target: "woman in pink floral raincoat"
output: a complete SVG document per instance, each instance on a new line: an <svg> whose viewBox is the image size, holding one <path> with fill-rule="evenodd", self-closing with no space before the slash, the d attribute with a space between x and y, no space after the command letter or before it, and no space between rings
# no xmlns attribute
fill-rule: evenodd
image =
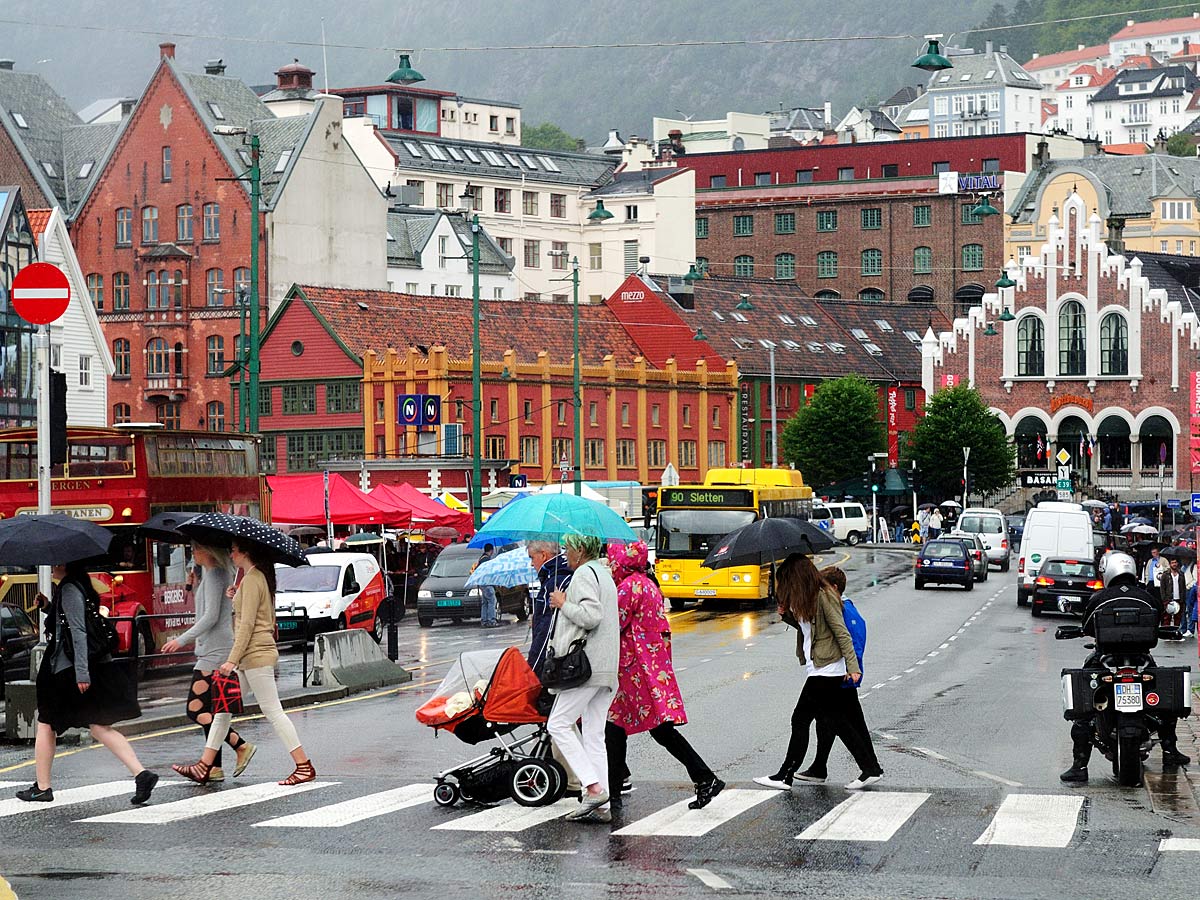
<svg viewBox="0 0 1200 900"><path fill-rule="evenodd" d="M664 612L664 598L657 584L648 574L648 553L645 543L635 542L627 545L612 543L607 551L613 577L617 585L620 633L619 679L618 689L611 706L605 735L607 748L610 785L622 784L627 780L626 753L628 735L646 732L685 766L695 786L696 798L688 806L694 809L705 807L725 787L725 783L716 776L676 727L688 722L672 663L670 626Z"/></svg>

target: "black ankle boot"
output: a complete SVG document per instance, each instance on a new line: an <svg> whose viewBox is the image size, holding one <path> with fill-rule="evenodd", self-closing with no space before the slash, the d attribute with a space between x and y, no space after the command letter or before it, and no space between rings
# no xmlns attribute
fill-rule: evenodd
<svg viewBox="0 0 1200 900"><path fill-rule="evenodd" d="M1076 756L1072 767L1065 771L1060 776L1060 780L1065 783L1088 783L1087 757L1080 757Z"/></svg>
<svg viewBox="0 0 1200 900"><path fill-rule="evenodd" d="M1162 746L1162 758L1164 766L1187 766L1192 760L1187 756L1178 751L1177 745L1173 743L1169 745L1165 743Z"/></svg>

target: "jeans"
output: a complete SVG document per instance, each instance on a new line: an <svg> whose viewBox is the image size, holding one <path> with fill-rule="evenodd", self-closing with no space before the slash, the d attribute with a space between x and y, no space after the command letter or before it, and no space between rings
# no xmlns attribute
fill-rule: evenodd
<svg viewBox="0 0 1200 900"><path fill-rule="evenodd" d="M498 623L498 614L497 599L494 587L487 585L482 587L481 616L481 624L487 625Z"/></svg>
<svg viewBox="0 0 1200 900"><path fill-rule="evenodd" d="M596 783L608 790L608 766L605 742L605 727L614 692L608 687L585 686L559 691L547 721L547 730L558 749L585 788ZM581 729L577 733L574 724L581 719Z"/></svg>
<svg viewBox="0 0 1200 900"><path fill-rule="evenodd" d="M1192 633L1196 633L1198 620L1197 597L1197 586L1192 586L1188 591L1185 607L1187 613L1186 620L1186 624L1184 630Z"/></svg>
<svg viewBox="0 0 1200 900"><path fill-rule="evenodd" d="M712 772L674 723L665 722L648 731L651 737L685 767L692 782L697 785L709 781L714 777ZM626 762L628 735L621 726L608 721L605 728L605 738L608 760L609 785L619 785L628 774Z"/></svg>
<svg viewBox="0 0 1200 900"><path fill-rule="evenodd" d="M857 701L856 692L842 688L843 679L838 676L808 676L791 718L792 731L786 758L781 769L788 775L794 774L800 767L807 752L810 726L819 718L827 718L853 757L863 773L874 774L882 772L868 734L860 732L853 726L848 715L847 698L841 695L854 694L853 700Z"/></svg>

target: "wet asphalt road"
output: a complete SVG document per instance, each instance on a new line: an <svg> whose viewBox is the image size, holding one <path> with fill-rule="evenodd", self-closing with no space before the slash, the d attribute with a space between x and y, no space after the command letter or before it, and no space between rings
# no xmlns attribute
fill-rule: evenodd
<svg viewBox="0 0 1200 900"><path fill-rule="evenodd" d="M730 786L703 818L670 810L692 796L683 769L646 736L631 737L629 759L637 788L611 827L518 818L519 808L507 802L491 810L435 807L427 786L438 771L479 752L449 735L435 736L412 718L459 651L525 641L524 624L483 633L473 626L402 627L402 653L415 667L413 684L293 714L319 773L318 788L275 794L269 785L291 769L263 722L246 723L242 731L263 746L245 777L218 787L162 785L141 821L79 821L130 811L123 771L104 750L82 749L55 762L56 804L32 808L0 799L0 870L21 898L342 898L441 897L608 898L739 896L1027 898L1182 897L1191 885L1196 853L1159 848L1163 838L1200 839L1200 818L1189 788L1119 789L1094 759L1088 787L1067 791L1056 776L1069 762L1070 746L1059 698L1058 671L1085 655L1080 642L1054 642L1054 617L1036 620L1015 606L1014 576L996 572L970 592L955 588L911 589L910 554L859 549L827 553L827 562L845 559L851 593L870 626L862 702L886 775L867 800L855 800L840 786L857 774L842 747L835 749L828 783L781 794L754 786L752 777L774 771L787 745L789 714L802 681L794 655L794 635L772 612L703 607L672 615L676 665L691 722L684 733ZM145 763L167 774L169 763L194 759L201 745L194 732L147 737L134 744ZM0 751L0 781L27 782L26 750ZM1160 664L1192 664L1197 649L1192 642L1159 647Z"/></svg>

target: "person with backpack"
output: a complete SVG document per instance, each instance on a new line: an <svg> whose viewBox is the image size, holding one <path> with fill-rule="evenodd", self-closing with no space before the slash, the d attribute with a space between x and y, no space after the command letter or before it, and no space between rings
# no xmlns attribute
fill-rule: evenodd
<svg viewBox="0 0 1200 900"><path fill-rule="evenodd" d="M853 603L845 594L847 580L845 572L838 566L829 566L820 570L821 577L841 596L846 628L850 634L859 666L862 672L867 631L865 622ZM816 724L817 743L814 759L808 768L795 774L794 779L808 783L824 783L827 778L827 765L836 735L835 723L831 718L818 716ZM844 683L842 687L844 696L842 714L850 726L874 752L857 691L862 681L855 684Z"/></svg>
<svg viewBox="0 0 1200 900"><path fill-rule="evenodd" d="M775 775L755 777L755 783L780 790L789 791L807 752L810 726L819 718L829 718L837 734L850 750L860 768L859 776L845 786L849 790L860 790L878 782L883 774L869 740L851 726L846 716L843 683L857 684L862 677L851 637L846 627L841 600L837 592L823 580L819 571L807 556L795 552L780 566L777 578L778 610L784 622L797 628L796 654L806 673L804 685L791 718L791 737L784 761Z"/></svg>
<svg viewBox="0 0 1200 900"><path fill-rule="evenodd" d="M57 582L46 610L45 636L47 643L36 680L37 713L38 719L34 752L36 781L32 786L15 792L18 799L27 802L53 802L51 771L58 737L71 728L88 728L92 738L112 752L135 777L134 805L145 805L160 777L143 766L125 736L111 727L115 723L141 716L134 683L123 664L112 659L116 633L100 614L100 599L83 562L52 566L52 578ZM39 595L39 605L46 600Z"/></svg>

